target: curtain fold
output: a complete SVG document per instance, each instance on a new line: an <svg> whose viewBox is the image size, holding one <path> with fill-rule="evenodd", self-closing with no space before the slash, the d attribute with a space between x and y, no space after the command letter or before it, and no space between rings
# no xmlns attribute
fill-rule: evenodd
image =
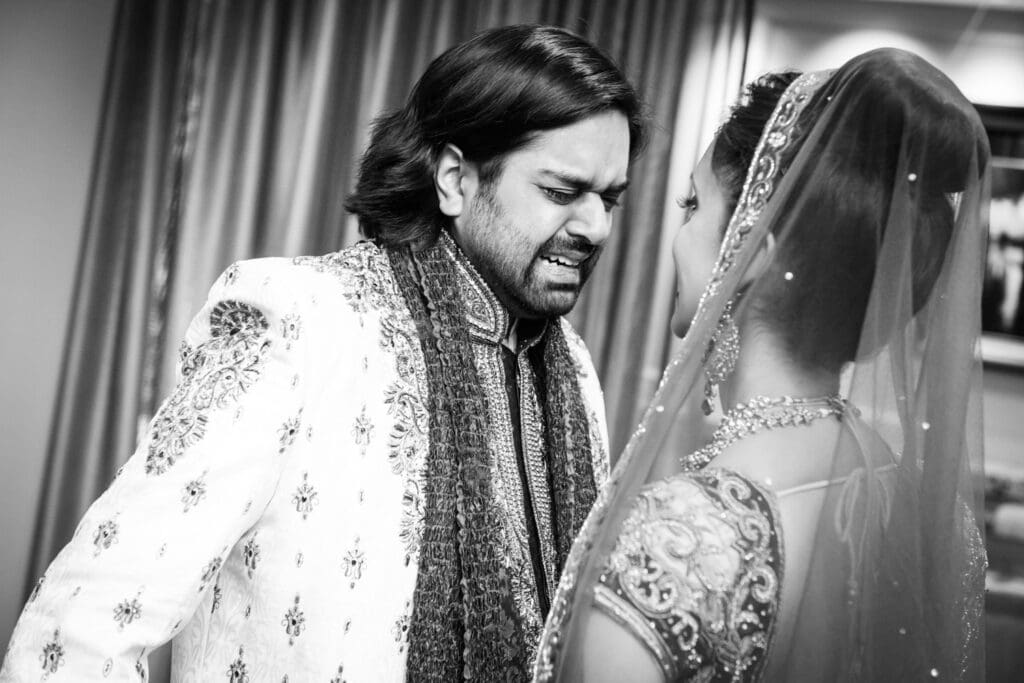
<svg viewBox="0 0 1024 683"><path fill-rule="evenodd" d="M187 87L184 77L197 22L196 6L123 2L117 12L92 180L56 403L51 428L25 594L73 532L82 513L111 480L116 470L134 448L137 417L152 409L145 401L153 381L146 365L156 352L151 326L158 317L160 254L174 228L176 156L181 156L180 133Z"/></svg>
<svg viewBox="0 0 1024 683"><path fill-rule="evenodd" d="M422 0L359 1L123 0L119 8L83 245L28 580L30 586L72 534L79 518L134 449L139 422L145 422L173 383L177 344L215 277L234 260L265 256L325 253L357 241L357 224L342 208L374 115L400 105L433 56L485 27L527 22L561 24L603 46L639 86L656 124L648 152L631 171L631 186L601 261L572 318L591 349L604 385L614 452L624 444L661 373L671 343L668 325L675 288L669 243L682 216L673 199L688 190L690 172L741 83L752 0Z"/></svg>

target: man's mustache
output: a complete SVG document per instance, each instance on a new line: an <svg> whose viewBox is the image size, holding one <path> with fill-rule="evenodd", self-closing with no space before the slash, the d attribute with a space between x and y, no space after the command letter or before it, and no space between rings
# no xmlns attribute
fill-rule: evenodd
<svg viewBox="0 0 1024 683"><path fill-rule="evenodd" d="M587 260L600 251L600 247L585 238L576 236L567 237L556 236L547 241L538 251L537 257L547 254L556 254L574 257L581 262Z"/></svg>

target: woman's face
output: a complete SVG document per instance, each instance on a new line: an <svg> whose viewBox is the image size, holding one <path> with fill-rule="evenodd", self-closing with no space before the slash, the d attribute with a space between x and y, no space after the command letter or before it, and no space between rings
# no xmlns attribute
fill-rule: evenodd
<svg viewBox="0 0 1024 683"><path fill-rule="evenodd" d="M696 166L692 175L690 195L679 202L685 212L683 222L674 239L672 249L676 272L677 288L675 304L671 324L672 333L681 338L689 327L705 285L710 278L729 216L727 200L712 170L712 145L706 151Z"/></svg>

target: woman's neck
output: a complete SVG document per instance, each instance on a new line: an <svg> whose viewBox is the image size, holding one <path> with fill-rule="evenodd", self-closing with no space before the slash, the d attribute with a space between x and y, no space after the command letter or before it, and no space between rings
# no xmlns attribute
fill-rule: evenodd
<svg viewBox="0 0 1024 683"><path fill-rule="evenodd" d="M756 396L778 397L787 396L800 398L825 396L839 393L839 376L835 373L809 371L802 368L787 355L775 337L762 331L747 328L741 331L739 356L735 369L730 376L719 388L723 410L727 410L739 403L747 401Z"/></svg>

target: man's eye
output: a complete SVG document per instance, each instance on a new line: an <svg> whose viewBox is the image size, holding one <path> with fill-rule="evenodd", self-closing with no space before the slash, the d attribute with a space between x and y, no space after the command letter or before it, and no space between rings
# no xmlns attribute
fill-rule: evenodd
<svg viewBox="0 0 1024 683"><path fill-rule="evenodd" d="M601 198L604 205L606 211L609 212L613 210L616 207L620 205L617 196L602 196Z"/></svg>
<svg viewBox="0 0 1024 683"><path fill-rule="evenodd" d="M543 187L542 189L548 197L557 203L565 205L569 204L577 198L577 193L575 192L560 190L553 188Z"/></svg>

